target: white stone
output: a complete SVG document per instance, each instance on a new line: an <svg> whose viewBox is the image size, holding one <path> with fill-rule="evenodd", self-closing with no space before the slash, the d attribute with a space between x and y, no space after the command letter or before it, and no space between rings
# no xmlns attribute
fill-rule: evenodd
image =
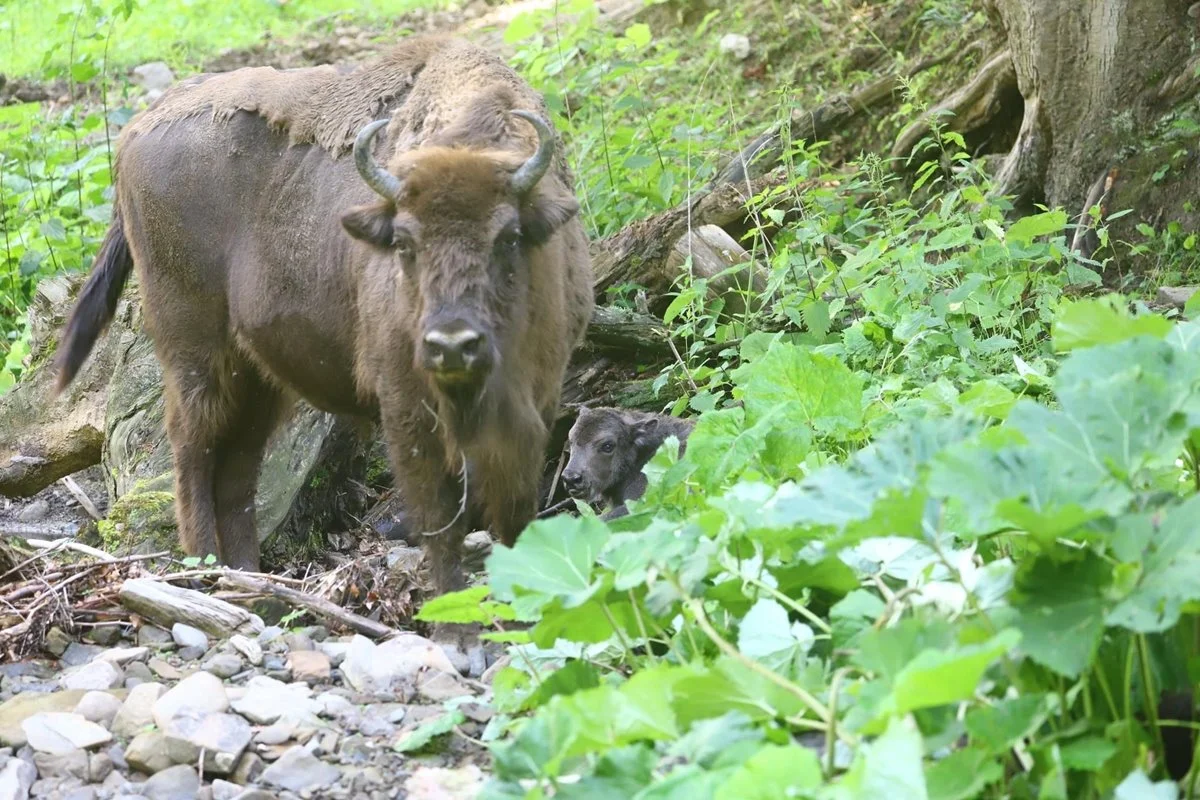
<svg viewBox="0 0 1200 800"><path fill-rule="evenodd" d="M114 735L128 739L133 738L154 722L153 710L155 703L166 693L166 687L158 683L151 682L137 685L131 690L113 720L110 728Z"/></svg>
<svg viewBox="0 0 1200 800"><path fill-rule="evenodd" d="M64 753L76 749L87 749L111 741L112 737L109 732L100 726L87 720L79 714L59 712L41 712L24 720L21 725L30 746L37 751L49 753Z"/></svg>
<svg viewBox="0 0 1200 800"><path fill-rule="evenodd" d="M156 62L149 62L138 66L133 69L133 81L147 90L160 92L170 86L175 80L174 73L165 62L158 61Z"/></svg>
<svg viewBox="0 0 1200 800"><path fill-rule="evenodd" d="M729 54L739 61L748 58L750 51L750 43L749 38L741 34L731 33L725 35L719 40L718 47L719 51L723 54Z"/></svg>
<svg viewBox="0 0 1200 800"><path fill-rule="evenodd" d="M89 721L109 728L113 720L123 704L121 700L108 692L102 691L89 691L80 701L75 709L75 713L79 714Z"/></svg>
<svg viewBox="0 0 1200 800"><path fill-rule="evenodd" d="M311 688L302 683L286 684L266 676L256 676L247 682L244 694L232 702L232 709L254 723L261 725L269 725L283 718L299 723L312 721L320 712L321 706L311 697Z"/></svg>
<svg viewBox="0 0 1200 800"><path fill-rule="evenodd" d="M73 689L89 691L100 691L110 689L122 685L124 681L124 675L112 662L96 660L73 669L63 674L60 680L60 685L65 689Z"/></svg>
<svg viewBox="0 0 1200 800"><path fill-rule="evenodd" d="M171 630L172 636L176 644L181 648L192 647L198 648L205 651L209 646L208 637L203 631L188 625L181 623L175 623Z"/></svg>
<svg viewBox="0 0 1200 800"><path fill-rule="evenodd" d="M229 701L221 680L207 672L199 671L181 681L174 687L161 696L154 704L152 712L155 723L161 730L165 730L167 722L178 713L186 710L198 713L211 712L225 712L229 707Z"/></svg>
<svg viewBox="0 0 1200 800"><path fill-rule="evenodd" d="M262 782L297 793L313 790L329 786L338 780L341 774L337 768L321 761L302 746L294 746L283 753L279 759L265 770L260 778Z"/></svg>
<svg viewBox="0 0 1200 800"><path fill-rule="evenodd" d="M238 633L229 639L229 644L243 656L253 666L260 666L263 662L263 653L261 645L256 641Z"/></svg>
<svg viewBox="0 0 1200 800"><path fill-rule="evenodd" d="M0 800L27 800L31 788L37 777L36 768L30 763L20 758L14 758L9 759L0 770Z"/></svg>
<svg viewBox="0 0 1200 800"><path fill-rule="evenodd" d="M137 647L115 648L106 650L96 656L96 660L101 661L108 661L118 666L122 666L137 661L144 661L149 657L150 649L144 646L135 646Z"/></svg>
<svg viewBox="0 0 1200 800"><path fill-rule="evenodd" d="M360 692L381 694L390 693L398 683L409 681L415 683L418 674L427 669L442 671L455 676L460 675L443 650L435 643L416 634L403 633L378 645L361 635L356 635L350 644L346 657L341 666L341 671L347 683Z"/></svg>

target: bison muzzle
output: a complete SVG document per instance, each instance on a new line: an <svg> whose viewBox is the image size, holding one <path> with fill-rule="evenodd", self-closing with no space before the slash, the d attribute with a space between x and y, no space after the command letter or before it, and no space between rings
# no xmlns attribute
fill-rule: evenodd
<svg viewBox="0 0 1200 800"><path fill-rule="evenodd" d="M460 551L468 520L480 519L509 546L534 514L547 431L557 414L563 372L592 312L591 271L571 173L564 162L542 98L498 58L466 42L439 37L414 37L360 68L252 69L196 77L171 89L123 130L116 151L114 218L58 349L60 389L70 383L113 314L127 275L136 270L147 325L163 368L167 431L174 453L177 515L182 546L190 554L216 553L223 563L251 570L260 566L253 497L267 439L299 397L320 409L380 422L411 529L423 533L435 591L461 587Z"/></svg>

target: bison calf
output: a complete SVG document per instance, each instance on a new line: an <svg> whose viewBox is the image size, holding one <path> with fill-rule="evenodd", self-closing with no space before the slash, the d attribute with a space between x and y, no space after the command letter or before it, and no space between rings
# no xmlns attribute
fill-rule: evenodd
<svg viewBox="0 0 1200 800"><path fill-rule="evenodd" d="M611 519L627 514L626 501L640 498L646 489L647 480L641 469L669 436L674 436L680 441L682 453L695 420L609 407L581 408L577 419L569 434L570 458L562 474L564 484L572 496L594 503L605 502L610 508L604 518Z"/></svg>

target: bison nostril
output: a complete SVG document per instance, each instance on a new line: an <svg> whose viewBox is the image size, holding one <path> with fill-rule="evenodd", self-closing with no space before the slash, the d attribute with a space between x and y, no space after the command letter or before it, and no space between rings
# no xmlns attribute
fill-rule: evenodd
<svg viewBox="0 0 1200 800"><path fill-rule="evenodd" d="M424 338L428 356L428 361L435 369L458 370L474 368L480 360L486 339L477 331L468 328L455 330L435 329L427 333Z"/></svg>

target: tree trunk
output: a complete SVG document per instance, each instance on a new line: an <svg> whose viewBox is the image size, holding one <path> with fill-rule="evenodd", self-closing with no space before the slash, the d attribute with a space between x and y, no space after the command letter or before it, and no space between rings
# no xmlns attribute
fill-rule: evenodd
<svg viewBox="0 0 1200 800"><path fill-rule="evenodd" d="M1114 209L1133 208L1128 222L1196 219L1185 207L1198 176L1196 147L1179 154L1182 145L1164 126L1172 109L1195 102L1197 58L1191 55L1198 23L1182 0L987 0L988 11L1004 28L1024 107L1020 133L998 174L997 192L1016 196L1018 210L1031 211L1037 202L1078 213L1090 195Z"/></svg>

